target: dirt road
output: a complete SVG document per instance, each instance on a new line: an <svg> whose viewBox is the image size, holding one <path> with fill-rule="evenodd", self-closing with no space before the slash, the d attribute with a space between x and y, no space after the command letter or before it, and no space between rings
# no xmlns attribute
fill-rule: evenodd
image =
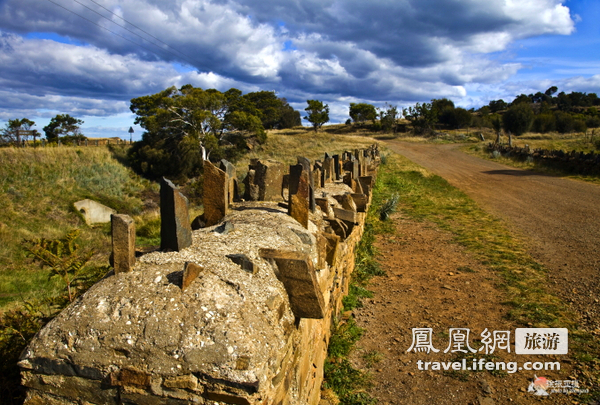
<svg viewBox="0 0 600 405"><path fill-rule="evenodd" d="M471 156L459 150L459 145L438 145L407 143L393 141L386 143L389 148L442 177L466 193L483 208L504 219L511 229L528 241L531 255L550 269L550 284L556 288L557 293L581 315L581 323L589 330L600 329L600 186L513 168Z"/></svg>

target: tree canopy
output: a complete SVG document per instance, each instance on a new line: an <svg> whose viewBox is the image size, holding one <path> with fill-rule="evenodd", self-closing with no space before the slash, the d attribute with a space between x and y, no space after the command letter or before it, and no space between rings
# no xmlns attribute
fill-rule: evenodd
<svg viewBox="0 0 600 405"><path fill-rule="evenodd" d="M61 136L70 137L77 137L81 136L80 125L85 122L81 120L73 117L68 114L59 114L52 118L48 125L43 128L46 138L50 142L57 142Z"/></svg>
<svg viewBox="0 0 600 405"><path fill-rule="evenodd" d="M0 141L3 143L7 143L20 144L22 140L23 136L21 131L32 131L31 127L35 126L35 122L30 120L27 118L23 118L21 119L9 119L5 127L0 132ZM37 130L33 130L32 135L35 139L39 134Z"/></svg>
<svg viewBox="0 0 600 405"><path fill-rule="evenodd" d="M374 122L377 118L377 112L374 106L370 104L366 103L350 103L349 114L352 119L354 123L368 121L370 120Z"/></svg>
<svg viewBox="0 0 600 405"><path fill-rule="evenodd" d="M188 84L180 88L172 87L155 94L132 99L130 109L136 116L135 123L146 129L141 140L130 150L130 157L135 168L148 177L155 178L160 176L183 177L192 177L198 175L203 161L209 159L234 158L243 149L251 145L263 143L266 139L265 128L279 128L298 124L299 114L289 105L285 99L277 98L274 92L264 91L244 94L238 89L233 88L223 92L213 89L204 90Z"/></svg>
<svg viewBox="0 0 600 405"><path fill-rule="evenodd" d="M309 114L303 118L307 120L313 125L315 132L324 124L329 121L329 106L318 100L307 100L308 106L304 109Z"/></svg>
<svg viewBox="0 0 600 405"><path fill-rule="evenodd" d="M516 136L519 136L528 131L532 122L534 114L532 109L528 103L519 103L518 104L514 104L506 111L502 117L503 126L506 131Z"/></svg>

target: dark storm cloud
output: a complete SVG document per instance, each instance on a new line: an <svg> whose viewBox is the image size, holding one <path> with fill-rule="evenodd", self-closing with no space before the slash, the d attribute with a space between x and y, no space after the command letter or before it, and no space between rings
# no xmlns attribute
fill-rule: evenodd
<svg viewBox="0 0 600 405"><path fill-rule="evenodd" d="M55 0L50 1L30 0L2 0L0 4L1 47L0 84L3 88L40 97L53 96L127 101L132 97L156 92L170 86L190 83L204 87L276 90L294 103L314 97L331 100L416 101L442 97L460 98L466 95L465 86L474 83L498 83L514 75L520 65L493 61L486 54L504 50L515 39L548 33L569 34L575 26L568 9L557 0L522 0L518 2L499 0L410 0L384 1L242 0L212 3L204 0L95 0L110 12L87 0ZM59 35L64 43L30 38L33 33L53 33ZM176 71L171 62L192 67L191 71ZM126 24L121 17L145 31ZM133 31L147 40L142 39L127 30ZM111 34L101 26L120 35ZM85 20L65 9L83 16ZM128 30L110 22L126 26Z"/></svg>

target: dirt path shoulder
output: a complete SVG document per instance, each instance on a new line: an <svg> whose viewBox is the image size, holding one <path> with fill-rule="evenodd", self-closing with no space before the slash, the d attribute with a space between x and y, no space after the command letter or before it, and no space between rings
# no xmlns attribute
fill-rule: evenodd
<svg viewBox="0 0 600 405"><path fill-rule="evenodd" d="M357 324L368 332L358 342L357 350L353 354L353 362L360 368L370 370L374 384L370 392L380 405L461 404L483 405L506 404L538 404L540 399L527 390L535 374L554 380L565 380L570 374L570 364L552 355L542 361L561 361L561 371L518 371L528 361L541 361L540 356L534 357L509 353L505 350L497 350L487 357L483 351L465 356L451 350L445 353L449 346L448 328L470 328L469 342L479 347L483 328L493 331L514 330L514 326L505 318L507 309L502 303L507 298L495 287L500 281L493 271L482 265L463 248L452 240L453 236L450 232L441 230L434 224L409 219L395 213L392 217L397 228L393 235L378 235L376 244L381 264L387 275L373 278L369 287L375 294L373 299L366 300L364 307L355 309L354 314ZM494 371L458 371L428 368L416 362L461 362L464 357L471 368L473 359L508 363L512 362L514 369ZM423 353L407 352L413 341L412 328L432 328L432 345L438 352ZM543 401L549 404L572 404L573 397L554 394Z"/></svg>
<svg viewBox="0 0 600 405"><path fill-rule="evenodd" d="M549 269L550 284L556 288L556 292L581 316L582 326L591 331L600 329L600 186L596 185L513 168L471 156L459 150L459 145L433 145L391 141L386 144L391 150L404 156L447 180L454 186L462 190L484 209L505 220L508 226L527 241L532 256Z"/></svg>

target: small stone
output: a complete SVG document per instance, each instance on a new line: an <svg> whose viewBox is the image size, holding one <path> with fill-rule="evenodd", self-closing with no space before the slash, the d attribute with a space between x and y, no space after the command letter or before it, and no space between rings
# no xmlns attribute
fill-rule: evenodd
<svg viewBox="0 0 600 405"><path fill-rule="evenodd" d="M182 284L181 288L183 292L197 277L204 268L199 265L194 263L188 262L185 266L183 274Z"/></svg>

